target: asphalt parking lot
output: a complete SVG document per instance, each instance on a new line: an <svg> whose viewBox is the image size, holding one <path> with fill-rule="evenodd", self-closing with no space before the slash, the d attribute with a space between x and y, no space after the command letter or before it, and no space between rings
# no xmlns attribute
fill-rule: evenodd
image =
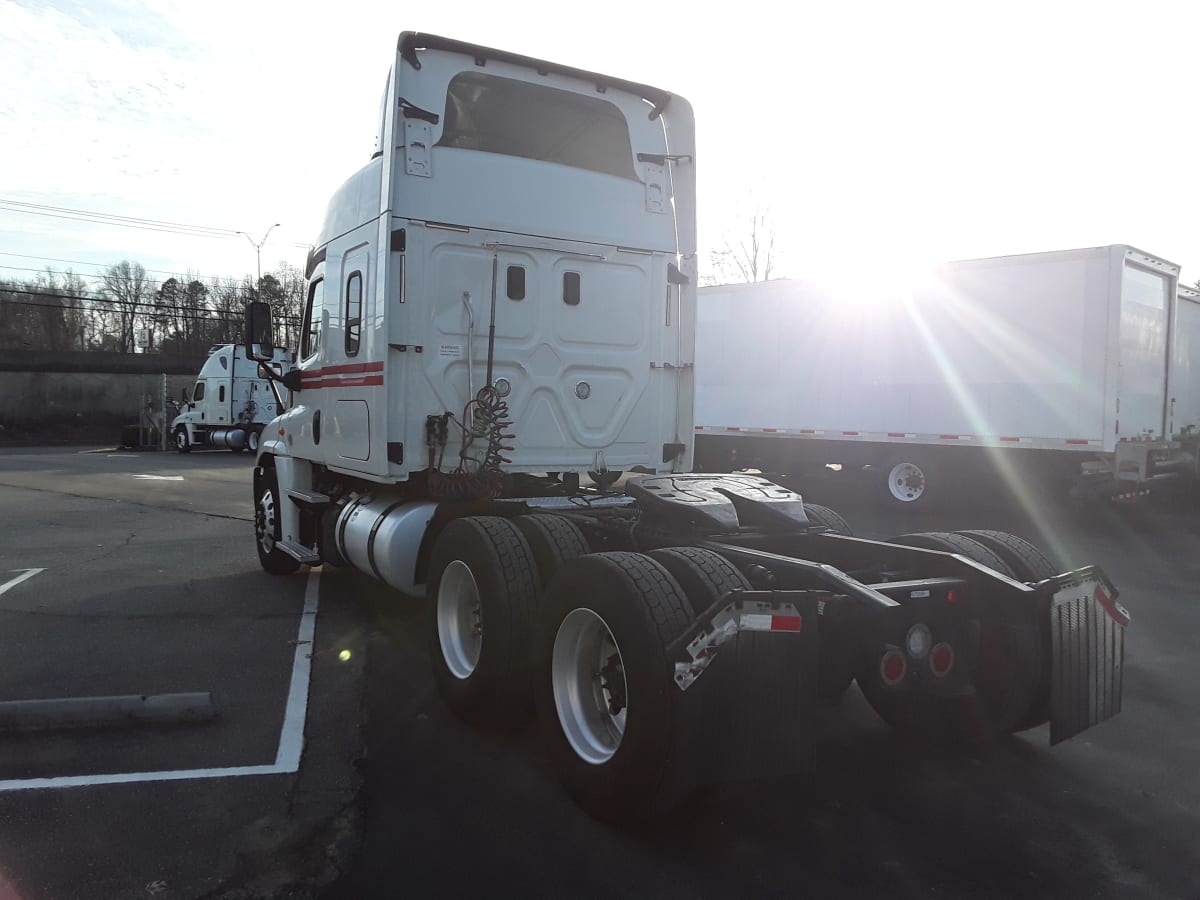
<svg viewBox="0 0 1200 900"><path fill-rule="evenodd" d="M254 896L280 886L327 880L338 846L346 845L357 782L352 762L361 751L360 714L362 637L356 606L331 600L319 609L319 575L273 578L260 571L254 551L249 498L250 457L227 454L138 454L57 450L0 452L0 519L6 523L0 561L0 701L208 692L218 715L210 721L0 734L0 898L61 898Z"/></svg>
<svg viewBox="0 0 1200 900"><path fill-rule="evenodd" d="M1127 634L1123 714L1060 746L1050 749L1044 727L971 755L931 755L892 736L853 688L818 732L816 777L709 788L665 820L636 831L616 831L581 814L553 783L534 732L477 731L451 718L432 684L422 606L344 570L271 578L260 571L253 551L249 495L250 458L223 453L129 454L51 450L0 451L0 513L6 525L0 558L0 700L191 691L210 691L220 716L208 723L0 736L0 899L192 897L664 897L1200 897L1200 667L1194 650L1200 625L1200 504L1182 494L1132 510L1071 506L1040 495L1006 505L966 494L947 509L881 513L855 488L835 480L799 485L811 499L836 507L866 536L972 527L1012 530L1051 550L1068 566L1099 562L1115 581L1134 620Z"/></svg>
<svg viewBox="0 0 1200 900"><path fill-rule="evenodd" d="M834 718L819 725L816 777L710 789L652 828L626 833L596 823L575 809L554 784L533 733L495 734L471 729L450 717L431 683L421 615L382 591L364 591L373 612L368 672L368 732L363 849L344 878L326 893L330 898L491 896L711 898L738 897L1200 898L1200 667L1195 650L1200 629L1200 506L1186 494L1131 510L1068 504L1043 495L1026 495L1024 507L965 493L948 510L925 512L879 512L859 489L833 480L800 486L815 500L836 507L866 536L883 538L904 532L984 527L1013 531L1050 549L1068 566L1099 562L1114 579L1134 620L1127 633L1124 708L1120 716L1052 749L1043 726L970 756L932 755L895 738L852 687Z"/></svg>

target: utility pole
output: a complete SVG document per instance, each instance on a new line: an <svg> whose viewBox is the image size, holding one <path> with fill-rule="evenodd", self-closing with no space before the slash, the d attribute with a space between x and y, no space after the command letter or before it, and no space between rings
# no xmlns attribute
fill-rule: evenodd
<svg viewBox="0 0 1200 900"><path fill-rule="evenodd" d="M261 280L261 248L265 243L269 234L274 227L278 227L279 223L275 223L269 227L260 240L256 242L248 233L239 231L238 233L244 235L256 250L257 275L256 290Z"/></svg>

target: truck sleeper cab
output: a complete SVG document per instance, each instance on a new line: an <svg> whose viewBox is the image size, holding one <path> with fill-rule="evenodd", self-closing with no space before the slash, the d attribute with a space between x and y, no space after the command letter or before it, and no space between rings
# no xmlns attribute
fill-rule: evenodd
<svg viewBox="0 0 1200 900"><path fill-rule="evenodd" d="M354 567L408 595L426 595L434 676L447 703L467 720L515 723L537 716L557 775L583 808L602 818L625 822L657 815L703 784L794 771L811 752L812 724L855 679L885 721L936 740L982 740L1049 721L1055 743L1117 712L1125 614L1104 574L1093 567L1066 573L1024 540L997 532L904 535L889 543L857 539L840 516L758 476L690 474L695 293L695 153L691 110L683 99L655 88L435 36L405 32L388 79L374 158L336 193L308 267L309 291L297 368L280 378L292 391L290 408L265 431L254 475L256 548L264 569L282 576L304 564ZM246 351L259 361L273 358L269 307L256 302L247 308Z"/></svg>
<svg viewBox="0 0 1200 900"><path fill-rule="evenodd" d="M259 375L259 363L251 359L241 345L213 346L189 394L185 393L182 407L170 425L173 446L181 453L189 452L194 447L211 447L239 452L246 450L257 451L262 430L282 409L268 379ZM277 377L293 363L288 351L280 350L269 364Z"/></svg>

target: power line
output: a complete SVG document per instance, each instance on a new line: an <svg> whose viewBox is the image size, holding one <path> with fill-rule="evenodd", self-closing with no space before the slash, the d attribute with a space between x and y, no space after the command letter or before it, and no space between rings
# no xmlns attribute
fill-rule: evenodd
<svg viewBox="0 0 1200 900"><path fill-rule="evenodd" d="M197 237L207 237L225 239L235 238L246 231L241 230L129 216L0 198L0 210L96 224L103 224ZM311 245L294 242L272 242L278 245L297 247L306 249Z"/></svg>

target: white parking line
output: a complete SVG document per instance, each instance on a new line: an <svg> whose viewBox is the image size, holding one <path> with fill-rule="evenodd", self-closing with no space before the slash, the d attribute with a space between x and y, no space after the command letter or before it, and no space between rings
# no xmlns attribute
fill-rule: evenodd
<svg viewBox="0 0 1200 900"><path fill-rule="evenodd" d="M46 570L43 568L31 568L22 570L11 570L23 572L24 573L0 585L0 595L4 594L8 590L42 572Z"/></svg>
<svg viewBox="0 0 1200 900"><path fill-rule="evenodd" d="M308 574L303 611L297 637L290 684L275 762L271 765L243 766L203 769L177 770L0 780L0 792L37 789L81 787L103 785L204 779L259 775L289 774L298 771L303 747L316 616L318 609L320 571L315 569ZM35 569L1 587L0 592L22 581L44 569Z"/></svg>
<svg viewBox="0 0 1200 900"><path fill-rule="evenodd" d="M151 474L131 474L131 477L147 480L176 481L183 481L185 477L180 475L170 476Z"/></svg>

